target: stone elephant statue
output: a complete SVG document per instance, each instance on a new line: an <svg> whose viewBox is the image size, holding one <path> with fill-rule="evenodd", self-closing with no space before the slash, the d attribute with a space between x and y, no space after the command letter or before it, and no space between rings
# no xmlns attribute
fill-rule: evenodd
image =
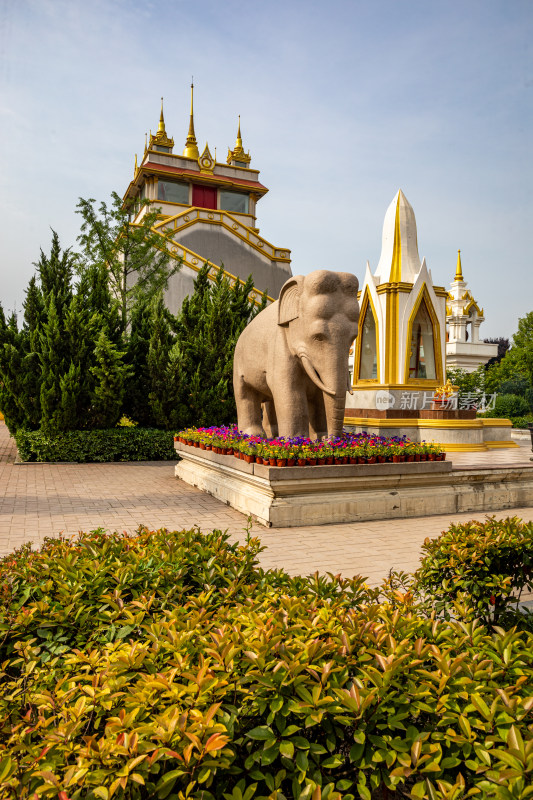
<svg viewBox="0 0 533 800"><path fill-rule="evenodd" d="M349 349L358 332L359 305L357 300L358 280L353 274L318 270L304 276L293 276L282 286L279 298L253 319L238 338L234 358L234 387L239 429L251 435L260 435L263 429L270 436L321 438L325 436L340 436L343 428L346 393L350 389L348 367Z"/></svg>

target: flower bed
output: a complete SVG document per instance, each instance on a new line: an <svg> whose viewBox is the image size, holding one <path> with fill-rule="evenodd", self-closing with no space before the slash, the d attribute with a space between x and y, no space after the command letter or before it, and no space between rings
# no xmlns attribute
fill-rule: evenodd
<svg viewBox="0 0 533 800"><path fill-rule="evenodd" d="M305 466L339 464L357 464L435 460L445 460L445 455L440 444L423 442L419 443L412 442L406 437L383 437L366 433L355 434L344 431L342 437L323 440L313 440L303 437L267 439L246 434L234 427L219 427L213 426L208 428L190 428L180 431L174 438L184 444L226 455L241 458L249 463L261 463L271 466Z"/></svg>

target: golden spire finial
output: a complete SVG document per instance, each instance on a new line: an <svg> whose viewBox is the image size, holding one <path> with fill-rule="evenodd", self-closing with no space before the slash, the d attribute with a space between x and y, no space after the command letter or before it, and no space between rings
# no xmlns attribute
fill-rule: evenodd
<svg viewBox="0 0 533 800"><path fill-rule="evenodd" d="M189 128L184 150L183 155L190 158L199 159L199 152L197 142L195 135L194 125L193 94L194 85L191 81L191 98L190 121Z"/></svg>
<svg viewBox="0 0 533 800"><path fill-rule="evenodd" d="M165 125L163 107L163 97L161 97L161 105L160 118L157 131L155 135L153 135L150 129L149 149L153 149L160 150L164 152L171 152L174 145L174 140L168 137L166 132Z"/></svg>
<svg viewBox="0 0 533 800"><path fill-rule="evenodd" d="M462 272L461 256L460 255L461 251L459 250L458 249L458 254L456 270L454 281L462 281L464 280Z"/></svg>
<svg viewBox="0 0 533 800"><path fill-rule="evenodd" d="M251 159L250 155L245 153L243 148L240 124L240 114L238 117L238 128L235 146L234 150L228 149L228 155L227 162L228 164L233 160L240 162L239 166L246 166L250 163Z"/></svg>
<svg viewBox="0 0 533 800"><path fill-rule="evenodd" d="M160 133L166 136L164 117L163 108L163 97L161 97L161 108L160 119L158 127L158 133Z"/></svg>
<svg viewBox="0 0 533 800"><path fill-rule="evenodd" d="M134 172L134 177L135 177L138 170L137 154L135 154Z"/></svg>

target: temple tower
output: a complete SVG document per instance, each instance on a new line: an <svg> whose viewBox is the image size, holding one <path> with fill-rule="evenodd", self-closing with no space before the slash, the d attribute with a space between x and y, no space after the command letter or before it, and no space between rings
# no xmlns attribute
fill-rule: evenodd
<svg viewBox="0 0 533 800"><path fill-rule="evenodd" d="M291 276L290 249L275 246L261 236L257 224L257 204L269 190L259 180L259 171L251 168L251 155L244 150L239 117L235 148L229 149L226 163L217 162L207 143L201 153L195 131L193 85L191 84L189 124L182 154L174 154L174 140L167 135L162 103L159 123L156 135L151 133L145 144L144 153L140 164L135 157L134 176L124 195L124 201L133 202L133 222L140 221L148 208L158 208L159 219L154 228L161 236L165 247L170 246L171 255L183 261L182 270L171 278L166 298L167 306L176 314L184 298L192 292L196 274L207 260L211 265L210 278L222 269L233 280L245 281L252 273L254 284L254 294L257 298L265 291L271 299L277 298L282 285ZM141 204L140 200L148 200L148 205Z"/></svg>
<svg viewBox="0 0 533 800"><path fill-rule="evenodd" d="M461 368L469 372L473 371L497 355L498 348L497 344L485 343L479 339L479 328L485 318L482 310L467 287L467 283L463 277L461 258L461 253L459 249L455 276L448 293L446 309L447 336L446 349L446 362L448 367L456 367Z"/></svg>
<svg viewBox="0 0 533 800"><path fill-rule="evenodd" d="M445 355L446 291L443 287L434 286L424 258L421 262L418 252L416 220L413 209L400 189L386 211L383 228L381 257L373 275L368 262L360 294L360 330L354 353L353 380L353 397L349 403L357 409L376 409L387 392L391 397L391 407L397 405L400 395L408 389L431 391L445 382Z"/></svg>
<svg viewBox="0 0 533 800"><path fill-rule="evenodd" d="M462 332L469 320L476 332L482 313L471 296L466 297L460 257L452 289L455 299L442 287L433 285L431 274L418 253L416 219L412 208L400 189L387 210L383 227L381 257L373 275L368 264L360 295L360 324L353 355L352 396L347 396L345 424L355 430L391 436L406 435L414 441L438 441L448 451L475 451L516 446L511 437L511 422L505 419L476 418L476 408L458 408L457 398L442 399L442 394L434 391L445 384L447 311L448 321Z"/></svg>

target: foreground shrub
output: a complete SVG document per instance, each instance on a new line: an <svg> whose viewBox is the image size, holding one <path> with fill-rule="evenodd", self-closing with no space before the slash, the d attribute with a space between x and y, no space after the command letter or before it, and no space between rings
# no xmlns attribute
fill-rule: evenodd
<svg viewBox="0 0 533 800"><path fill-rule="evenodd" d="M473 521L460 525L453 525L437 539L425 541L422 550L426 554L416 575L418 586L430 595L431 601L438 613L444 612L448 616L454 612L453 602L464 596L474 615L488 625L523 622L519 609L520 601L523 591L533 589L533 523L524 523L516 517L499 520L493 517L484 522Z"/></svg>
<svg viewBox="0 0 533 800"><path fill-rule="evenodd" d="M68 431L49 436L40 431L17 430L14 436L21 461L50 462L102 462L156 460L176 460L172 434L166 431L133 427L120 427L111 429Z"/></svg>
<svg viewBox="0 0 533 800"><path fill-rule="evenodd" d="M98 531L80 535L79 541L48 540L39 554L26 547L0 562L0 584L3 602L0 617L0 798L86 799L199 798L206 800L364 798L384 787L410 798L529 798L532 768L533 635L521 631L487 630L475 621L441 620L423 614L409 594L384 585L381 598L359 578L344 580L337 576L293 578L281 571L264 572L257 566L258 540L237 547L223 533L141 531L133 538Z"/></svg>

